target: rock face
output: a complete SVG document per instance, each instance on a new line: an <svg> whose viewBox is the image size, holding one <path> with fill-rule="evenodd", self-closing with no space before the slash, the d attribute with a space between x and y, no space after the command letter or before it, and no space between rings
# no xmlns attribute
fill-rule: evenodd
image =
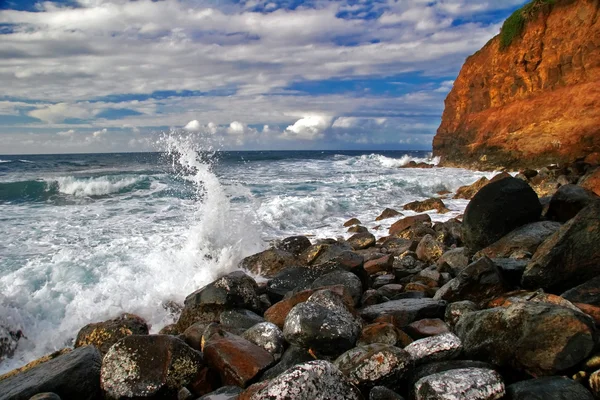
<svg viewBox="0 0 600 400"><path fill-rule="evenodd" d="M93 345L97 347L103 356L107 353L111 346L124 337L133 334L148 334L149 330L145 321L136 315L126 313L114 319L103 322L88 324L79 331L75 342L74 347L79 347L89 345Z"/></svg>
<svg viewBox="0 0 600 400"><path fill-rule="evenodd" d="M478 368L465 368L452 370L431 375L421 379L415 385L416 400L448 400L455 399L478 400L493 400L502 398L505 393L505 388L501 377L496 371Z"/></svg>
<svg viewBox="0 0 600 400"><path fill-rule="evenodd" d="M441 156L441 165L466 167L523 166L541 167L550 163L571 161L600 150L600 54L600 19L598 15L598 2L589 0L581 1L557 0L552 2L535 0L533 7L528 7L511 18L525 20L522 32L516 35L508 46L502 46L511 32L505 25L502 33L490 41L479 51L467 59L446 100L442 121L433 142L434 156Z"/></svg>

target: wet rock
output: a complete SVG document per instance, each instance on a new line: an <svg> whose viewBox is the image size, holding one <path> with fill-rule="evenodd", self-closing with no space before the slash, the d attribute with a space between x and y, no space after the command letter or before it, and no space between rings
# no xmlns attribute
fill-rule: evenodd
<svg viewBox="0 0 600 400"><path fill-rule="evenodd" d="M399 256L407 251L414 251L418 242L416 243L411 240L395 237L387 237L381 245L382 249L388 253L396 257Z"/></svg>
<svg viewBox="0 0 600 400"><path fill-rule="evenodd" d="M411 365L412 361L410 354L399 348L392 345L378 343L356 347L344 353L335 360L334 364L347 378L351 383L359 387L360 389L365 390L377 385L384 385L392 388L397 386L400 379Z"/></svg>
<svg viewBox="0 0 600 400"><path fill-rule="evenodd" d="M390 208L386 208L378 217L376 217L375 221L380 221L385 219L392 218L398 216L402 216L403 214L396 210Z"/></svg>
<svg viewBox="0 0 600 400"><path fill-rule="evenodd" d="M483 400L493 400L502 398L506 392L502 378L497 372L493 370L474 368L466 368L464 369L456 369L443 372L425 377L419 380L415 385L416 400L444 400L448 399Z"/></svg>
<svg viewBox="0 0 600 400"><path fill-rule="evenodd" d="M203 323L220 322L220 314L229 308L227 306L208 304L198 304L196 305L185 306L176 324L175 331L184 332L191 326L196 323Z"/></svg>
<svg viewBox="0 0 600 400"><path fill-rule="evenodd" d="M245 258L240 262L240 268L249 271L254 274L269 278L275 275L280 271L288 267L303 263L289 251L286 251L280 248L271 248L264 251Z"/></svg>
<svg viewBox="0 0 600 400"><path fill-rule="evenodd" d="M283 331L285 338L290 343L302 347L314 349L324 354L337 355L354 346L362 327L360 322L349 312L341 297L330 290L320 290L311 295L306 302L294 306L286 318Z"/></svg>
<svg viewBox="0 0 600 400"><path fill-rule="evenodd" d="M487 308L500 307L507 307L515 303L529 302L532 303L542 303L564 307L568 308L579 313L579 310L575 305L561 297L556 295L545 293L541 289L536 291L531 291L519 290L506 293L499 297L492 300L487 304Z"/></svg>
<svg viewBox="0 0 600 400"><path fill-rule="evenodd" d="M402 348L409 344L413 341L411 337L390 323L382 322L377 322L364 327L357 342L357 346L361 346L378 343L393 345Z"/></svg>
<svg viewBox="0 0 600 400"><path fill-rule="evenodd" d="M234 309L225 311L220 314L220 323L225 326L242 329L246 329L250 328L255 325L265 321L265 319L259 315L251 311L243 309Z"/></svg>
<svg viewBox="0 0 600 400"><path fill-rule="evenodd" d="M349 227L355 225L360 225L361 223L361 221L356 218L351 218L351 219L345 222L343 226L345 227Z"/></svg>
<svg viewBox="0 0 600 400"><path fill-rule="evenodd" d="M463 269L468 266L469 262L469 258L466 254L465 248L460 247L446 251L437 261L438 269L441 272L448 272L454 277Z"/></svg>
<svg viewBox="0 0 600 400"><path fill-rule="evenodd" d="M100 369L102 361L100 352L93 346L84 346L63 354L57 357L38 364L19 373L11 375L0 381L0 399L28 399L37 394L47 392L54 393L64 399L96 400L100 395Z"/></svg>
<svg viewBox="0 0 600 400"><path fill-rule="evenodd" d="M60 399L62 398L55 393L47 392L45 393L40 393L33 396L28 399L30 400L62 400Z"/></svg>
<svg viewBox="0 0 600 400"><path fill-rule="evenodd" d="M600 196L600 167L592 170L587 173L579 180L578 185L594 193L598 196Z"/></svg>
<svg viewBox="0 0 600 400"><path fill-rule="evenodd" d="M549 375L571 368L586 358L594 348L595 330L593 323L588 316L565 307L542 303L526 302L517 302L505 308L501 307L468 313L461 318L455 328L456 334L461 338L466 356L489 361L500 366L507 366L536 376Z"/></svg>
<svg viewBox="0 0 600 400"><path fill-rule="evenodd" d="M362 288L363 286L361 280L354 274L350 272L342 270L338 270L324 275L318 278L312 283L311 288L314 289L338 285L344 286L354 301L354 305L359 305L362 294Z"/></svg>
<svg viewBox="0 0 600 400"><path fill-rule="evenodd" d="M0 325L0 362L7 357L11 357L14 353L18 345L19 340L23 337L22 331L17 329L11 329L7 327Z"/></svg>
<svg viewBox="0 0 600 400"><path fill-rule="evenodd" d="M202 339L205 329L213 322L197 322L188 327L183 333L180 338L186 342L189 346L196 350L201 351L202 343Z"/></svg>
<svg viewBox="0 0 600 400"><path fill-rule="evenodd" d="M520 226L537 221L540 217L542 209L541 205L536 194L530 186L521 180L510 177L487 184L475 195L465 210L463 221L463 241L470 252L474 253L492 244Z"/></svg>
<svg viewBox="0 0 600 400"><path fill-rule="evenodd" d="M506 387L506 400L590 400L594 399L591 393L581 384L565 377L554 376L550 377L545 377L517 382Z"/></svg>
<svg viewBox="0 0 600 400"><path fill-rule="evenodd" d="M375 290L368 290L363 293L360 304L364 307L383 303L388 301L391 299L389 299L380 293Z"/></svg>
<svg viewBox="0 0 600 400"><path fill-rule="evenodd" d="M391 272L394 260L394 255L388 254L381 257L365 262L364 267L365 271L370 275L381 272Z"/></svg>
<svg viewBox="0 0 600 400"><path fill-rule="evenodd" d="M159 334L166 335L171 335L176 336L180 334L181 333L179 329L176 324L169 324L160 329L161 330L157 333Z"/></svg>
<svg viewBox="0 0 600 400"><path fill-rule="evenodd" d="M268 322L263 322L255 325L243 333L242 337L269 352L276 361L280 359L285 349L285 339L282 332L275 324Z"/></svg>
<svg viewBox="0 0 600 400"><path fill-rule="evenodd" d="M287 399L302 400L332 400L336 399L355 400L361 400L363 397L355 386L348 382L345 376L332 364L323 360L318 360L305 363L292 367L272 380L252 396L252 400L283 400Z"/></svg>
<svg viewBox="0 0 600 400"><path fill-rule="evenodd" d="M393 284L395 281L395 275L391 274L386 274L382 275L377 275L373 280L373 282L371 286L373 289L378 289L386 285ZM364 302L363 305L365 305Z"/></svg>
<svg viewBox="0 0 600 400"><path fill-rule="evenodd" d="M596 201L585 208L540 245L524 272L521 285L526 288L542 288L552 291L558 292L566 290L583 283L600 274L600 246L596 245L600 242L600 201Z"/></svg>
<svg viewBox="0 0 600 400"><path fill-rule="evenodd" d="M366 227L359 225L355 225L348 228L347 232L352 233L369 233L368 227L367 229Z"/></svg>
<svg viewBox="0 0 600 400"><path fill-rule="evenodd" d="M423 364L438 361L450 360L459 356L462 350L462 344L460 339L453 333L445 333L439 335L417 340L405 347L405 349L411 356L414 361L418 364Z"/></svg>
<svg viewBox="0 0 600 400"><path fill-rule="evenodd" d="M447 305L445 313L445 321L449 326L453 330L455 326L463 315L474 311L478 311L479 307L471 301L465 300L451 303Z"/></svg>
<svg viewBox="0 0 600 400"><path fill-rule="evenodd" d="M430 235L425 235L421 240L415 251L418 257L421 261L428 262L434 262L438 260L444 252L444 246Z"/></svg>
<svg viewBox="0 0 600 400"><path fill-rule="evenodd" d="M490 370L496 369L492 365L481 361L465 360L449 360L447 361L440 361L416 365L406 374L406 381L407 385L411 390L410 397L414 399L414 389L416 382L425 377L436 374L452 370L470 368L476 368Z"/></svg>
<svg viewBox="0 0 600 400"><path fill-rule="evenodd" d="M276 246L277 249L290 253L294 256L297 257L303 252L311 246L311 242L307 237L303 236L291 236L293 237L288 237L279 242Z"/></svg>
<svg viewBox="0 0 600 400"><path fill-rule="evenodd" d="M314 361L316 357L307 349L292 345L285 350L279 362L274 366L263 373L260 380L272 379L292 367L310 361Z"/></svg>
<svg viewBox="0 0 600 400"><path fill-rule="evenodd" d="M376 244L376 239L374 235L365 231L364 233L358 233L352 236L348 239L348 243L351 245L354 250L358 250L365 249L371 247Z"/></svg>
<svg viewBox="0 0 600 400"><path fill-rule="evenodd" d="M190 306L203 304L206 305L221 305L231 307L244 308L257 311L260 311L260 301L257 294L258 287L256 283L252 278L241 271L235 271L220 278L202 288L187 296L184 303L184 309Z"/></svg>
<svg viewBox="0 0 600 400"><path fill-rule="evenodd" d="M424 298L420 299L408 299L394 300L384 303L366 307L359 311L361 315L366 321L371 321L383 316L393 316L401 326L405 326L418 319L427 318L438 318L443 317L445 310L446 302L442 300L437 300Z"/></svg>
<svg viewBox="0 0 600 400"><path fill-rule="evenodd" d="M241 337L217 329L217 331L209 335L205 334L205 342L203 348L204 357L207 364L220 375L222 382L226 385L233 385L241 387L246 387L260 373L268 368L274 362L274 358L269 352L253 343Z"/></svg>
<svg viewBox="0 0 600 400"><path fill-rule="evenodd" d="M490 182L486 177L482 177L477 181L473 184L460 187L453 198L456 199L465 199L469 200L473 198L474 195L486 185Z"/></svg>
<svg viewBox="0 0 600 400"><path fill-rule="evenodd" d="M442 320L437 318L432 319L422 319L411 323L407 325L404 329L412 338L419 339L439 335L450 332L448 325Z"/></svg>
<svg viewBox="0 0 600 400"><path fill-rule="evenodd" d="M215 391L207 394L197 399L198 400L237 400L242 391L242 389L236 386L223 386Z"/></svg>
<svg viewBox="0 0 600 400"><path fill-rule="evenodd" d="M329 245L325 244L314 244L302 252L298 257L301 262L307 265L312 265L319 256L327 249Z"/></svg>
<svg viewBox="0 0 600 400"><path fill-rule="evenodd" d="M436 233L435 237L437 241L438 241L448 247L462 247L462 224L456 217L445 222L439 222L434 225L433 228Z"/></svg>
<svg viewBox="0 0 600 400"><path fill-rule="evenodd" d="M398 394L391 390L383 386L374 386L369 392L369 400L404 400L404 398Z"/></svg>
<svg viewBox="0 0 600 400"><path fill-rule="evenodd" d="M109 398L137 398L160 399L176 399L179 390L193 381L204 366L202 354L175 337L167 335L130 335L122 339L110 348L103 360L102 365L100 382L103 390Z"/></svg>
<svg viewBox="0 0 600 400"><path fill-rule="evenodd" d="M449 210L440 198L431 198L423 201L415 201L407 204L402 207L406 210L409 210L417 212L423 212L431 210L435 210L439 213L443 214L449 212Z"/></svg>
<svg viewBox="0 0 600 400"><path fill-rule="evenodd" d="M397 296L404 292L403 291L404 287L399 284L395 284L391 283L393 284L388 284L381 287L377 289L377 292L386 297L390 299L395 299L396 295Z"/></svg>
<svg viewBox="0 0 600 400"><path fill-rule="evenodd" d="M503 258L495 258L491 261L497 266L500 273L508 287L519 287L524 272L530 260L525 259Z"/></svg>
<svg viewBox="0 0 600 400"><path fill-rule="evenodd" d="M474 258L478 258L485 255L491 258L508 258L519 252L528 252L532 254L536 251L540 244L561 227L561 223L550 221L541 221L525 225L516 229L489 246L480 251Z"/></svg>
<svg viewBox="0 0 600 400"><path fill-rule="evenodd" d="M267 285L267 291L271 299L275 301L279 301L289 292L295 289L298 291L310 288L312 284L316 279L325 274L336 270L335 266L327 268L295 267L290 267L281 271L270 280Z"/></svg>
<svg viewBox="0 0 600 400"><path fill-rule="evenodd" d="M429 222L423 223L418 223L401 232L397 233L396 236L402 238L411 240L417 242L417 244L427 235L435 236L436 234L435 230L434 230Z"/></svg>
<svg viewBox="0 0 600 400"><path fill-rule="evenodd" d="M438 290L433 299L444 300L451 302L463 300L468 300L479 303L500 295L510 289L504 281L496 265L488 257L483 257L465 268L453 279Z"/></svg>
<svg viewBox="0 0 600 400"><path fill-rule="evenodd" d="M125 313L117 318L102 322L90 324L83 327L79 332L75 341L74 347L79 347L89 345L93 345L97 347L103 356L107 353L111 346L124 337L132 334L139 335L149 334L148 326L144 320L136 315Z"/></svg>
<svg viewBox="0 0 600 400"><path fill-rule="evenodd" d="M407 217L395 222L389 229L389 235L396 235L418 224L426 222L431 223L431 218L426 213L418 215Z"/></svg>
<svg viewBox="0 0 600 400"><path fill-rule="evenodd" d="M600 306L600 277L595 277L586 282L567 291L561 294L561 298L562 297L574 303L582 303Z"/></svg>
<svg viewBox="0 0 600 400"><path fill-rule="evenodd" d="M581 210L591 203L598 200L598 196L592 192L580 186L568 184L560 187L552 197L546 214L546 218L563 223L574 217Z"/></svg>

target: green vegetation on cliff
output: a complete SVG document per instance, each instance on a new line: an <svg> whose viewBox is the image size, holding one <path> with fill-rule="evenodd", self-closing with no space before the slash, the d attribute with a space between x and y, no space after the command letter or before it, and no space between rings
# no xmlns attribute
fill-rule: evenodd
<svg viewBox="0 0 600 400"><path fill-rule="evenodd" d="M520 36L525 26L527 21L535 17L543 6L555 4L557 0L533 0L514 12L512 15L507 18L502 27L500 34L500 48L503 50L509 47L510 45L516 37Z"/></svg>

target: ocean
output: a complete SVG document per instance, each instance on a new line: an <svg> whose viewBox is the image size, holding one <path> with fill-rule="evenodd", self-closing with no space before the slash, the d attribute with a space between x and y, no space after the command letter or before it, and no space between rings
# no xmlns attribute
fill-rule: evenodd
<svg viewBox="0 0 600 400"><path fill-rule="evenodd" d="M125 311L146 318L154 333L173 321L168 302L182 302L185 296L236 267L242 258L267 248L271 241L293 235L307 235L312 240L329 237L349 237L342 225L348 218L357 217L369 228L382 225L374 234L381 237L396 219L375 222L375 217L388 206L402 211L403 204L435 196L441 190L453 191L490 173L445 168L403 169L399 167L412 160L435 162L427 152L409 151L271 151L237 152L206 151L181 138L169 137L163 143L162 152L150 153L0 156L0 328L20 329L24 334L13 357L0 361L0 374L55 350L71 345L79 329L87 324L115 317ZM444 200L452 212L445 214L431 213L433 221L443 221L461 214L468 203L464 200Z"/></svg>

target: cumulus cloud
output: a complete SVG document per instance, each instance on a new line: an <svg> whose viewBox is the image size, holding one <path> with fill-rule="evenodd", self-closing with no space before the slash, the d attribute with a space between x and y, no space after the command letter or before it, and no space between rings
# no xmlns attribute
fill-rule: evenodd
<svg viewBox="0 0 600 400"><path fill-rule="evenodd" d="M57 132L58 137L59 136L66 137L71 137L75 132L75 130L71 129L70 129L66 131L61 131Z"/></svg>
<svg viewBox="0 0 600 400"><path fill-rule="evenodd" d="M284 137L289 138L307 140L314 140L322 138L324 135L324 131L331 126L332 117L320 115L314 115L305 117L298 120L292 125L288 126L285 130Z"/></svg>
<svg viewBox="0 0 600 400"><path fill-rule="evenodd" d="M84 119L92 117L95 113L95 112L86 108L74 104L62 103L53 104L45 107L30 111L27 115L49 123L56 123L64 121L71 118Z"/></svg>
<svg viewBox="0 0 600 400"><path fill-rule="evenodd" d="M192 120L185 125L183 129L187 131L194 132L199 132L202 128L202 126L198 120Z"/></svg>

